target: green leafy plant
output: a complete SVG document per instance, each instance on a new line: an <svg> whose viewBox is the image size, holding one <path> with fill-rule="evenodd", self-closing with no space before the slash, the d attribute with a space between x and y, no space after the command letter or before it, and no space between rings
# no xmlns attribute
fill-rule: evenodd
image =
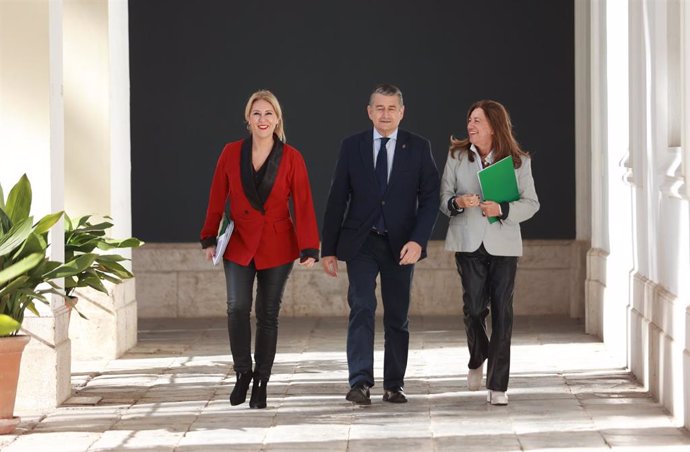
<svg viewBox="0 0 690 452"><path fill-rule="evenodd" d="M30 214L32 198L31 184L24 174L11 190L6 201L0 184L0 336L15 335L20 328L27 309L35 314L39 315L34 302L48 303L47 294L65 295L54 280L76 274L92 263L94 259L86 258L79 261L65 264L47 259L46 253L49 245L47 239L49 229L58 222L64 212L48 214L33 225L33 218Z"/></svg>
<svg viewBox="0 0 690 452"><path fill-rule="evenodd" d="M114 249L135 248L141 246L144 242L132 237L125 239L114 239L107 236L106 230L113 226L111 217L103 217L106 221L95 223L91 221L92 215L72 219L65 214L65 263L74 263L73 268L80 270L65 278L65 288L67 297L72 297L75 289L85 287L89 287L104 293L109 293L102 281L108 281L115 284L121 283L123 279L132 278L133 274L119 263L128 259L118 254L103 253ZM102 252L96 253L97 248Z"/></svg>

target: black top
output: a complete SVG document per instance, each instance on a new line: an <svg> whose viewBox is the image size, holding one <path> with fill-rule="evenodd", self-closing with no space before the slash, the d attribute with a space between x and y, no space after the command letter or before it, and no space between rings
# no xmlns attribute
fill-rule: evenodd
<svg viewBox="0 0 690 452"><path fill-rule="evenodd" d="M251 135L242 142L240 161L240 174L244 191L252 207L260 212L264 213L263 206L269 196L277 175L282 157L283 151L283 144L274 134L274 143L273 147L261 168L255 172L252 162L252 139Z"/></svg>
<svg viewBox="0 0 690 452"><path fill-rule="evenodd" d="M267 164L271 158L274 152L275 146L274 146L260 168L258 170L254 170L253 163L251 166L254 181L257 191L262 182L266 173L268 165Z"/></svg>

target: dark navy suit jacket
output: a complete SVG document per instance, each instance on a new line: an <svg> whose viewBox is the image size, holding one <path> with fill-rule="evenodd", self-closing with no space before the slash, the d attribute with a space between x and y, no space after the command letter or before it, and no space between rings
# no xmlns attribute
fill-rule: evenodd
<svg viewBox="0 0 690 452"><path fill-rule="evenodd" d="M323 226L322 241L322 256L337 256L338 260L348 261L356 256L377 219L382 206L390 245L394 255L398 256L403 245L409 241L417 242L422 248L421 258L426 257L426 247L438 214L439 192L439 175L432 155L429 140L399 128L392 168L389 176L387 189L382 197L379 193L373 158L373 129L343 139L329 194Z"/></svg>

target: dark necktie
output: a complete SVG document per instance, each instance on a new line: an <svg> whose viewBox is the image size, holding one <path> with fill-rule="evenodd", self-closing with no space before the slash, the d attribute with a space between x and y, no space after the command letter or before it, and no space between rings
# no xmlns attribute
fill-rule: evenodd
<svg viewBox="0 0 690 452"><path fill-rule="evenodd" d="M376 161L376 165L375 170L378 182L379 188L379 192L382 196L385 191L387 186L388 171L386 143L388 142L389 138L384 137L379 140L381 140L379 149Z"/></svg>
<svg viewBox="0 0 690 452"><path fill-rule="evenodd" d="M377 157L375 171L379 188L379 193L382 199L386 190L388 175L388 168L386 144L390 138L382 137L381 139L380 146ZM375 229L380 233L384 233L386 229L383 214L383 199L381 205L381 212L378 219L375 224Z"/></svg>

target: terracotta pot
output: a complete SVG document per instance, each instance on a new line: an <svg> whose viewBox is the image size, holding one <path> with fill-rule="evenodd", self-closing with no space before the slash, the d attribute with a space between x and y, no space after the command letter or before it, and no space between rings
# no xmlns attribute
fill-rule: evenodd
<svg viewBox="0 0 690 452"><path fill-rule="evenodd" d="M13 432L19 419L13 417L20 365L22 353L26 345L30 341L30 336L21 335L21 336L0 337L0 434L5 434Z"/></svg>

